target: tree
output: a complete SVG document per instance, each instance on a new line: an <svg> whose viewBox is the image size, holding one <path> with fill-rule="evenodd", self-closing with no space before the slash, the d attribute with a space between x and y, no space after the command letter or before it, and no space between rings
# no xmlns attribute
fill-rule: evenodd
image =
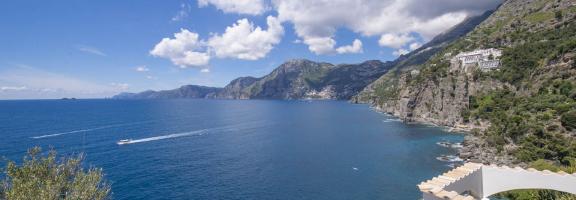
<svg viewBox="0 0 576 200"><path fill-rule="evenodd" d="M50 200L62 199L66 200L70 199L79 200L100 200L109 198L110 186L104 181L102 170L97 168L89 168L86 172L82 167L83 156L57 159L57 153L53 150L49 151L46 156L42 156L42 152L40 147L35 147L28 150L28 154L23 159L22 165L18 166L15 162L9 161L5 170L5 176L1 183L0 192L0 199L15 200L31 200L35 199Z"/></svg>

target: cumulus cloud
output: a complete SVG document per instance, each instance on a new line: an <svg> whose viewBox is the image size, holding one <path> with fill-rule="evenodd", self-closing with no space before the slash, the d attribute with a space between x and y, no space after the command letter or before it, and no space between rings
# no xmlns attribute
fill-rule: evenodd
<svg viewBox="0 0 576 200"><path fill-rule="evenodd" d="M350 53L362 53L363 51L362 47L362 43L359 39L355 39L352 45L343 46L336 49L336 50L339 54Z"/></svg>
<svg viewBox="0 0 576 200"><path fill-rule="evenodd" d="M405 33L396 34L392 33L386 33L388 34L383 34L378 41L380 46L383 46L393 48L400 48L406 44L410 42L415 40L415 38Z"/></svg>
<svg viewBox="0 0 576 200"><path fill-rule="evenodd" d="M362 43L359 39L355 39L351 45L342 46L337 48L335 47L337 42L333 38L329 37L310 37L304 39L303 43L308 45L310 51L314 53L319 55L336 53L340 54L353 53L362 53L363 51L362 47Z"/></svg>
<svg viewBox="0 0 576 200"><path fill-rule="evenodd" d="M256 60L265 57L273 48L273 46L279 43L284 33L284 29L278 19L269 15L267 18L267 22L268 30L263 30L260 26L255 27L252 23L245 19L238 20L235 24L226 28L225 32L221 35L216 34L208 40L208 46L213 49L216 56L222 58L234 58L246 60Z"/></svg>
<svg viewBox="0 0 576 200"><path fill-rule="evenodd" d="M205 7L209 5L212 5L226 13L248 14L249 15L259 15L264 13L267 9L264 0L198 0L199 7Z"/></svg>
<svg viewBox="0 0 576 200"><path fill-rule="evenodd" d="M246 60L257 60L265 57L281 40L284 33L284 28L278 19L269 15L267 18L267 29L256 26L251 22L244 18L239 20L231 26L227 27L224 33L220 34L214 34L206 41L200 40L199 35L186 29L181 29L181 31L174 34L174 38L163 38L150 52L151 55L158 57L170 59L172 63L183 68L190 67L198 67L206 72L209 61L213 56L220 58L232 58Z"/></svg>
<svg viewBox="0 0 576 200"><path fill-rule="evenodd" d="M305 37L303 41L303 43L307 44L309 48L310 51L315 53L318 54L326 54L333 53L334 51L334 47L336 43L336 41L330 37Z"/></svg>
<svg viewBox="0 0 576 200"><path fill-rule="evenodd" d="M149 70L150 69L145 66L138 66L134 69L138 72L148 72Z"/></svg>
<svg viewBox="0 0 576 200"><path fill-rule="evenodd" d="M411 51L415 50L421 47L423 45L420 43L416 42L409 45L410 52Z"/></svg>
<svg viewBox="0 0 576 200"><path fill-rule="evenodd" d="M273 6L277 10L279 19L284 22L289 22L293 24L297 35L308 45L310 50L318 54L331 53L330 48L335 46L334 35L338 28L346 28L365 36L381 36L380 45L399 48L415 39L410 39L410 34L415 34L424 40L428 40L460 22L467 17L496 7L502 0L467 1L457 0L358 0L354 1L344 0L319 0L315 1L303 0L273 0Z"/></svg>
<svg viewBox="0 0 576 200"><path fill-rule="evenodd" d="M190 67L196 67L203 66L207 65L210 59L209 53L204 52L200 52L203 48L203 42L199 40L199 35L186 29L181 29L180 32L174 34L174 38L163 38L150 52L150 54L157 57L166 58L171 60L173 64L177 65L183 68Z"/></svg>
<svg viewBox="0 0 576 200"><path fill-rule="evenodd" d="M201 69L200 72L205 73L209 73L210 71L210 69L208 68L203 68L205 69Z"/></svg>

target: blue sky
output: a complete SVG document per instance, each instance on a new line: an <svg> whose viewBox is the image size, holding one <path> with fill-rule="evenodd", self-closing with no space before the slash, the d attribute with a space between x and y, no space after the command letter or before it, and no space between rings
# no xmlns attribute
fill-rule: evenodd
<svg viewBox="0 0 576 200"><path fill-rule="evenodd" d="M438 0L449 4L430 9L424 0L311 1L285 0L198 0L187 1L181 0L102 0L98 1L78 0L8 0L2 2L0 8L0 53L0 99L22 99L70 97L91 98L107 97L123 91L133 91L171 89L186 84L214 86L225 86L230 80L242 76L263 76L286 60L300 58L335 63L358 63L370 59L393 60L398 55L409 51L467 17L492 8L498 4L496 0L485 1ZM175 38L176 33L184 33L185 38Z"/></svg>

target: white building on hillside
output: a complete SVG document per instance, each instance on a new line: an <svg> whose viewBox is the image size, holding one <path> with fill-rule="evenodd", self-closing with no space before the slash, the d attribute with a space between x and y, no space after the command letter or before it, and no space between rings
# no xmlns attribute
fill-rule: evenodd
<svg viewBox="0 0 576 200"><path fill-rule="evenodd" d="M468 71L468 68L472 66L478 66L481 70L486 71L494 69L499 67L500 63L499 59L502 55L502 51L498 49L491 48L489 49L480 49L468 52L463 52L453 57L451 61L454 63L459 63L461 67Z"/></svg>

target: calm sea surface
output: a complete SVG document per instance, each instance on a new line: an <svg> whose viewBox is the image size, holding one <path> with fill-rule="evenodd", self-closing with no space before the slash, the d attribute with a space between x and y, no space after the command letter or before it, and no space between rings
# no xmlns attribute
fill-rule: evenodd
<svg viewBox="0 0 576 200"><path fill-rule="evenodd" d="M308 199L312 200L365 199L416 199L420 197L416 184L449 169L446 162L437 161L435 157L445 154L453 154L454 150L441 147L435 143L443 140L462 141L462 136L447 133L436 127L403 124L392 117L375 112L365 105L357 105L335 101L283 101L249 100L243 101L203 100L31 100L27 101L0 101L0 155L12 160L21 158L29 147L37 145L46 148L52 147L62 154L85 152L87 165L101 167L112 186L114 199ZM129 138L133 140L133 144L117 145L116 141ZM5 167L5 159L0 164Z"/></svg>

